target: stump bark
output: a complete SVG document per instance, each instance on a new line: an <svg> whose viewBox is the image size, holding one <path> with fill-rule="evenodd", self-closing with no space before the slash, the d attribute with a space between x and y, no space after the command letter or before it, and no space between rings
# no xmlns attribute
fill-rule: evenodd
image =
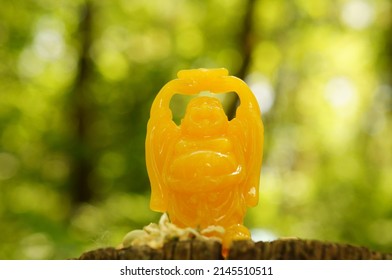
<svg viewBox="0 0 392 280"><path fill-rule="evenodd" d="M289 239L275 240L277 241L267 242L237 241L233 243L226 259L233 260L392 260L392 253L387 253L377 252L364 247L347 244L343 244L313 240ZM221 253L221 243L214 241L203 241L194 239L185 241L173 241L166 243L161 249L154 249L147 246L134 246L121 249L117 249L112 247L98 249L84 253L77 259L82 260L222 260L224 259Z"/></svg>

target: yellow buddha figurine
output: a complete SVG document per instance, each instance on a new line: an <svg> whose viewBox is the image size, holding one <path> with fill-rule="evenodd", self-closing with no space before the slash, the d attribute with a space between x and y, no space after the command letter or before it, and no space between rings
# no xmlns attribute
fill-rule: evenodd
<svg viewBox="0 0 392 280"><path fill-rule="evenodd" d="M224 233L209 233L221 239L224 250L228 250L232 241L240 239L250 239L250 232L243 224L246 208L256 206L258 202L260 172L262 163L263 143L263 126L259 106L252 92L243 80L228 75L228 70L223 69L203 69L183 70L178 73L178 78L167 83L158 94L153 102L147 127L146 148L146 163L151 185L151 197L150 206L152 210L168 214L170 221L178 227L202 230L212 226L224 227ZM229 121L218 98L197 95L204 90L213 93L236 92L241 100L234 119ZM177 93L197 96L189 102L184 118L178 126L172 119L172 113L169 107L171 98Z"/></svg>

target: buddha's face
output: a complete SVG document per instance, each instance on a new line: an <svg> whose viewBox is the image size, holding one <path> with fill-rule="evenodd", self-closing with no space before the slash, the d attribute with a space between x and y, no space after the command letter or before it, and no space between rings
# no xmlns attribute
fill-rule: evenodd
<svg viewBox="0 0 392 280"><path fill-rule="evenodd" d="M211 137L221 135L225 133L227 129L228 124L228 120L226 115L219 100L215 98L209 97L197 97L190 101L187 107L186 113L181 123L181 128L185 136L198 137Z"/></svg>

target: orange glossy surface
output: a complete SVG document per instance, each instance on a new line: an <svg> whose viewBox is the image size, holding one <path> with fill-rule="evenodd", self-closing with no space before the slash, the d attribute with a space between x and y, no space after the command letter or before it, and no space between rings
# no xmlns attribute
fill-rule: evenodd
<svg viewBox="0 0 392 280"><path fill-rule="evenodd" d="M189 227L204 229L210 226L223 226L226 231L222 237L224 247L228 247L233 239L250 239L250 233L242 224L247 207L255 206L258 202L259 180L262 161L263 141L263 126L258 104L253 94L243 81L228 74L227 69L195 69L179 71L177 79L168 82L157 95L153 103L147 128L146 149L146 162L152 190L150 206L153 211L167 212L172 223L182 227ZM174 123L169 105L173 94L180 93L186 95L197 95L203 91L217 93L236 92L240 99L240 105L237 109L235 118L229 121L219 100L213 97L197 96L189 102L185 115L179 126Z"/></svg>

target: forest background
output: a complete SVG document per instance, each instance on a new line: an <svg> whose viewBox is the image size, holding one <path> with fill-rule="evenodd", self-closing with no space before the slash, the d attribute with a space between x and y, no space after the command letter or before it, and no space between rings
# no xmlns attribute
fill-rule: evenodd
<svg viewBox="0 0 392 280"><path fill-rule="evenodd" d="M158 221L160 214L149 210L150 187L145 165L144 144L151 103L160 88L182 69L224 67L247 82L259 101L265 128L265 141L259 205L248 212L244 223L251 228L255 240L270 240L282 237L294 237L351 243L386 252L392 252L392 3L388 0L291 0L210 0L146 1L118 0L0 1L0 259L60 259L77 257L84 251L102 247L119 245L127 232ZM180 119L185 100L179 98L171 104L176 119ZM225 100L225 106L232 106L230 100Z"/></svg>

